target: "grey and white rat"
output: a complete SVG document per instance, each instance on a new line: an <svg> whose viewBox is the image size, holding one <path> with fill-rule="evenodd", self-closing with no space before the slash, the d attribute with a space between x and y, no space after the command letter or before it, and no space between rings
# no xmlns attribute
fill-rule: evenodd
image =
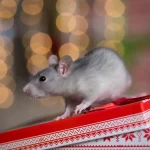
<svg viewBox="0 0 150 150"><path fill-rule="evenodd" d="M130 86L132 81L131 77L124 64L124 63L118 54L114 51L108 48L95 48L84 56L80 58L73 62L71 56L65 56L58 61L57 55L51 55L49 58L49 67L37 73L33 78L23 89L26 94L32 97L37 98L45 97L50 95L53 96L60 96L64 97L66 104L65 112L60 116L56 118L56 120L63 119L70 116L74 111L76 115L84 110L93 105L93 107L95 103L99 103L108 99L113 101L121 97L126 91Z"/></svg>

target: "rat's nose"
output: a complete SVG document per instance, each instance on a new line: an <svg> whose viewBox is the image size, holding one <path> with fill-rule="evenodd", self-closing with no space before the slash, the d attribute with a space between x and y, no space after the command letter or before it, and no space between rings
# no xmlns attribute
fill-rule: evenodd
<svg viewBox="0 0 150 150"><path fill-rule="evenodd" d="M23 91L27 96L29 94L28 90L24 89Z"/></svg>
<svg viewBox="0 0 150 150"><path fill-rule="evenodd" d="M26 86L23 88L23 92L27 95L29 95L29 91L28 86Z"/></svg>

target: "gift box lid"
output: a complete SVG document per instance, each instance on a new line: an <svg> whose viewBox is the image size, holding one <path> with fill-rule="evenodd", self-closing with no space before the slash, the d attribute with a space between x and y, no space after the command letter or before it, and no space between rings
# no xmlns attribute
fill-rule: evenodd
<svg viewBox="0 0 150 150"><path fill-rule="evenodd" d="M5 132L0 134L0 150L6 150L11 149L15 150L28 149L48 149L61 146L78 143L82 142L111 136L139 130L145 129L150 127L150 95L142 97L129 99L123 98L110 104L99 107L81 115L72 117L57 121L49 122L28 127Z"/></svg>

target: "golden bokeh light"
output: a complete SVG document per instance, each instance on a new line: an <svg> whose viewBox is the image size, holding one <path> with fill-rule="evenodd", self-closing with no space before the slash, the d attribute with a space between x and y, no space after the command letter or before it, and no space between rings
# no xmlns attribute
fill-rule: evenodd
<svg viewBox="0 0 150 150"><path fill-rule="evenodd" d="M117 52L121 55L119 56L123 56L125 51L125 48L123 43L119 41L116 41L115 45L116 47Z"/></svg>
<svg viewBox="0 0 150 150"><path fill-rule="evenodd" d="M0 3L0 18L10 18L14 16L17 10L17 4L15 0L1 0Z"/></svg>
<svg viewBox="0 0 150 150"><path fill-rule="evenodd" d="M39 71L43 70L38 68L37 67L30 63L27 63L27 68L28 70L31 75L36 75Z"/></svg>
<svg viewBox="0 0 150 150"><path fill-rule="evenodd" d="M124 16L116 17L105 16L105 24L107 25L113 23L111 22L115 23L119 24L122 28L125 24L125 20Z"/></svg>
<svg viewBox="0 0 150 150"><path fill-rule="evenodd" d="M67 0L63 1L61 0L57 0L56 4L56 8L57 10L60 14L63 13L74 13L74 12L76 9L76 1L74 0Z"/></svg>
<svg viewBox="0 0 150 150"><path fill-rule="evenodd" d="M80 51L80 52L84 52L82 51L86 50L87 46L88 48L89 43L90 39L89 41L89 36L85 33L83 34L78 36L76 35L71 34L69 40L69 42L75 44L78 48Z"/></svg>
<svg viewBox="0 0 150 150"><path fill-rule="evenodd" d="M14 18L10 18L8 19L4 18L0 18L0 31L6 31L11 28L12 28L12 27L14 23Z"/></svg>
<svg viewBox="0 0 150 150"><path fill-rule="evenodd" d="M59 15L56 20L56 25L58 29L62 32L68 33L69 32L73 31L75 29L76 23L76 19L72 14L68 13L63 13Z"/></svg>
<svg viewBox="0 0 150 150"><path fill-rule="evenodd" d="M23 24L31 26L35 25L39 23L42 17L42 13L40 13L36 15L30 15L22 11L20 14L20 18Z"/></svg>
<svg viewBox="0 0 150 150"><path fill-rule="evenodd" d="M118 31L124 29L120 26L121 25L113 22L109 24L105 27L112 31Z"/></svg>
<svg viewBox="0 0 150 150"><path fill-rule="evenodd" d="M25 50L25 55L26 59L29 59L32 55L36 55L35 54L32 50L30 46L28 46Z"/></svg>
<svg viewBox="0 0 150 150"><path fill-rule="evenodd" d="M6 58L5 62L7 65L7 69L11 69L13 65L14 61L14 59L12 55L10 55Z"/></svg>
<svg viewBox="0 0 150 150"><path fill-rule="evenodd" d="M40 55L34 54L36 55L32 55L29 59L27 63L27 67L30 73L34 75L39 71L47 67L48 67L48 61L46 57L42 55Z"/></svg>
<svg viewBox="0 0 150 150"><path fill-rule="evenodd" d="M0 49L2 49L6 51L7 55L10 55L11 54L13 50L13 45L14 47L12 40L9 38L5 36L0 36Z"/></svg>
<svg viewBox="0 0 150 150"><path fill-rule="evenodd" d="M116 48L114 42L110 40L104 40L100 42L97 44L97 47L105 47L115 49Z"/></svg>
<svg viewBox="0 0 150 150"><path fill-rule="evenodd" d="M25 50L25 55L26 59L29 59L31 56L37 54L33 52L30 46L28 46ZM46 57L51 54L52 54L51 50L49 53L44 55Z"/></svg>
<svg viewBox="0 0 150 150"><path fill-rule="evenodd" d="M65 43L67 44L64 44L60 47L59 52L59 54L60 58L61 58L66 55L67 55L71 56L73 60L75 60L79 58L79 51L78 47L74 44L70 43Z"/></svg>
<svg viewBox="0 0 150 150"><path fill-rule="evenodd" d="M87 16L89 12L89 5L87 1L88 0L80 0L82 1L77 1L77 6L74 14L76 15Z"/></svg>
<svg viewBox="0 0 150 150"><path fill-rule="evenodd" d="M104 40L100 42L97 44L97 47L105 47L110 48L118 52L118 55L119 53L122 57L124 54L124 49L125 51L123 43L119 41L115 40Z"/></svg>
<svg viewBox="0 0 150 150"><path fill-rule="evenodd" d="M21 0L16 0L14 1L18 4L20 1Z"/></svg>
<svg viewBox="0 0 150 150"><path fill-rule="evenodd" d="M0 48L0 59L4 61L5 59L6 61L7 54L5 50L1 47Z"/></svg>
<svg viewBox="0 0 150 150"><path fill-rule="evenodd" d="M6 109L10 107L11 106L12 106L14 99L13 93L11 92L12 91L7 88L5 88L2 84L0 85L0 89L1 91L3 87L4 88L6 89L5 90L3 89L3 94L0 95L0 100L1 102L3 98L3 103L0 103L0 108L2 109Z"/></svg>
<svg viewBox="0 0 150 150"><path fill-rule="evenodd" d="M64 106L65 105L64 100L62 97L58 96L52 96L54 97L49 97L40 99L40 103L45 106L50 108L55 107L59 106L57 105L60 104Z"/></svg>
<svg viewBox="0 0 150 150"><path fill-rule="evenodd" d="M105 4L105 10L107 14L108 15L112 17L118 17L122 15L123 15L123 14L125 11L125 7L124 3L120 0L107 0Z"/></svg>
<svg viewBox="0 0 150 150"><path fill-rule="evenodd" d="M14 79L10 76L5 76L0 82L0 83L4 85L8 88L13 92L14 92L16 88L16 84Z"/></svg>
<svg viewBox="0 0 150 150"><path fill-rule="evenodd" d="M104 33L105 39L110 40L118 40L120 41L124 38L125 32L123 28L119 29L121 30L114 31L107 28L106 28Z"/></svg>
<svg viewBox="0 0 150 150"><path fill-rule="evenodd" d="M0 104L4 103L7 99L9 94L9 92L7 88L2 84L0 84L0 92L1 90L0 99Z"/></svg>
<svg viewBox="0 0 150 150"><path fill-rule="evenodd" d="M31 37L37 33L39 32L36 30L29 30L29 31L25 33L23 37L23 42L22 40L24 47L28 47L30 44Z"/></svg>
<svg viewBox="0 0 150 150"><path fill-rule="evenodd" d="M14 76L14 72L13 68L12 68L8 70L7 73L8 76ZM4 79L3 77L2 81ZM5 75L5 77L6 77L6 76Z"/></svg>
<svg viewBox="0 0 150 150"><path fill-rule="evenodd" d="M93 9L94 13L98 16L104 16L106 13L104 7L106 1L104 0L95 0L93 7Z"/></svg>
<svg viewBox="0 0 150 150"><path fill-rule="evenodd" d="M24 0L22 3L22 5L23 11L27 13L28 14L32 15L36 15L40 13L42 11L43 7L43 0L35 0L37 1L33 0Z"/></svg>
<svg viewBox="0 0 150 150"><path fill-rule="evenodd" d="M38 68L44 68L48 66L48 61L45 56L41 55L35 55L37 54L33 55L32 55L28 61L30 63L34 65Z"/></svg>
<svg viewBox="0 0 150 150"><path fill-rule="evenodd" d="M0 79L4 78L6 76L8 68L7 67L6 63L2 60L0 60Z"/></svg>
<svg viewBox="0 0 150 150"><path fill-rule="evenodd" d="M16 7L16 1L14 0L2 0L1 2L4 7L11 7L9 8L13 7Z"/></svg>
<svg viewBox="0 0 150 150"><path fill-rule="evenodd" d="M88 27L88 23L86 19L82 16L78 15L75 16L76 21L76 25L73 31L72 30L72 34L77 35L81 35L85 33L87 31Z"/></svg>
<svg viewBox="0 0 150 150"><path fill-rule="evenodd" d="M32 36L30 43L30 46L33 52L37 54L43 55L48 53L51 49L52 45L52 41L49 35L45 33L39 32Z"/></svg>

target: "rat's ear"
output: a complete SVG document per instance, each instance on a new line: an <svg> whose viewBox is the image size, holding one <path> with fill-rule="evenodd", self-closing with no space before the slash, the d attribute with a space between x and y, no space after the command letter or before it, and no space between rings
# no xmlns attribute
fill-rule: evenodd
<svg viewBox="0 0 150 150"><path fill-rule="evenodd" d="M50 55L48 59L49 63L49 65L57 65L58 63L58 57L55 55Z"/></svg>
<svg viewBox="0 0 150 150"><path fill-rule="evenodd" d="M66 55L65 57L64 55L63 59L62 57L59 63L58 72L62 75L60 76L66 77L68 75L70 66L71 66L72 62L73 62L71 57Z"/></svg>

